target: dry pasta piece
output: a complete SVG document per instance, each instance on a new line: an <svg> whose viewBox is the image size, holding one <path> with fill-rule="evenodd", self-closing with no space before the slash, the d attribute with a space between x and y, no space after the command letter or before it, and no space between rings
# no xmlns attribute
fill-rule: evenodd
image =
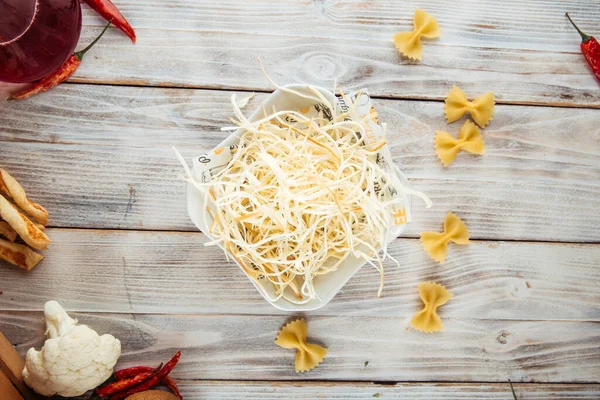
<svg viewBox="0 0 600 400"><path fill-rule="evenodd" d="M28 199L24 190L16 180L4 170L0 168L0 191L4 192L9 197L13 199L18 206L28 214L33 217L43 225L45 226L48 222L48 213L45 208L38 204L33 202Z"/></svg>
<svg viewBox="0 0 600 400"><path fill-rule="evenodd" d="M10 242L14 242L16 240L17 234L15 230L6 222L0 219L0 235L6 237Z"/></svg>
<svg viewBox="0 0 600 400"><path fill-rule="evenodd" d="M449 241L459 244L469 244L469 233L465 224L461 219L451 212L448 213L444 222L444 232L440 233L436 232L423 232L420 239L423 247L432 258L438 262L444 262L447 254L447 246Z"/></svg>
<svg viewBox="0 0 600 400"><path fill-rule="evenodd" d="M298 319L284 326L279 333L275 341L276 344L284 348L291 349L297 349L295 361L295 372L305 372L311 370L323 361L327 353L327 349L321 346L314 344L309 344L306 342L307 334L307 326L304 319Z"/></svg>
<svg viewBox="0 0 600 400"><path fill-rule="evenodd" d="M422 50L421 37L430 38L435 38L441 35L440 29L438 23L435 18L425 11L420 9L416 9L414 17L414 27L413 31L407 32L400 32L393 36L394 42L399 52L410 58L420 60L422 59Z"/></svg>
<svg viewBox="0 0 600 400"><path fill-rule="evenodd" d="M472 101L468 100L464 92L458 86L453 86L445 101L445 113L448 123L452 123L462 117L467 112L469 112L475 122L482 128L489 122L493 114L495 101L494 100L493 92L489 92L482 95Z"/></svg>
<svg viewBox="0 0 600 400"><path fill-rule="evenodd" d="M439 159L440 159L445 167L451 164L461 150L471 153L478 154L483 154L485 149L484 142L480 131L474 123L467 119L460 130L458 140L450 134L444 131L436 131L435 136L435 149Z"/></svg>
<svg viewBox="0 0 600 400"><path fill-rule="evenodd" d="M446 303L452 296L443 285L432 282L423 282L418 284L419 294L424 304L423 309L414 315L411 321L411 325L418 330L425 332L434 332L443 330L443 325L441 319L437 313L437 308Z"/></svg>

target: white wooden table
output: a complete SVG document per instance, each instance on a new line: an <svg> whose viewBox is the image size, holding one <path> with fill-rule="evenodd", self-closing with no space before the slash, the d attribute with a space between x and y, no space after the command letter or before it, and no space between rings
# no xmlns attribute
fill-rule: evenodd
<svg viewBox="0 0 600 400"><path fill-rule="evenodd" d="M512 399L507 381L511 378L520 399L598 399L600 392L600 89L579 51L579 37L563 15L569 10L582 29L600 36L600 2L587 0L429 1L358 0L276 1L114 0L138 32L137 45L112 28L90 53L73 79L53 91L22 102L0 103L0 161L51 214L51 245L43 262L30 273L2 264L0 270L0 328L22 353L43 343L42 307L46 300L57 299L84 324L120 338L124 350L119 366L163 361L180 348L184 355L173 374L188 399L372 398L378 394L385 399ZM282 84L304 82L331 87L335 79L346 88L369 87L382 119L388 123L392 154L415 187L428 193L436 205L428 211L415 201L413 223L390 249L403 267L388 264L384 297L377 299L378 274L365 267L326 308L306 314L310 335L330 349L326 362L310 373L298 375L293 372L293 353L273 345L277 330L292 317L269 306L235 265L225 261L220 250L202 247L206 237L196 231L186 213L184 184L176 178L182 170L169 147L176 146L187 158L214 147L225 135L218 129L233 116L229 102L231 92L259 92L245 110L251 111L272 89L254 58L260 56L273 79ZM458 130L460 123L445 125L442 100L454 83L473 96L493 89L498 102L492 123L484 130L485 156L462 155L446 170L432 151L435 129ZM444 283L455 296L441 311L446 331L428 336L408 328L408 320L420 305L415 284L426 279ZM465 219L474 240L470 246L452 246L447 263L437 265L423 251L417 238L423 230L439 230L445 213L451 209ZM425 44L423 62L407 62L396 53L390 36L410 27L415 7L423 7L438 19L444 36ZM81 44L90 42L105 23L86 7Z"/></svg>

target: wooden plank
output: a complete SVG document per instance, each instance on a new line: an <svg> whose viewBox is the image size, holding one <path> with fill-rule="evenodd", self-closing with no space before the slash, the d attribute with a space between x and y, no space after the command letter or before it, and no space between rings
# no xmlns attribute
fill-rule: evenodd
<svg viewBox="0 0 600 400"><path fill-rule="evenodd" d="M198 398L219 400L242 399L266 400L283 398L292 400L309 399L340 399L359 400L378 398L389 400L505 400L512 399L509 384L418 383L404 382L391 385L382 385L367 383L317 382L252 382L218 381L180 381L179 385L185 398ZM515 391L519 399L528 400L590 400L600 398L600 385L588 384L514 384Z"/></svg>
<svg viewBox="0 0 600 400"><path fill-rule="evenodd" d="M44 303L52 297L71 310L96 312L204 314L282 314L265 301L239 268L233 262L226 262L223 252L215 247L204 247L207 238L201 234L185 233L105 231L50 229L48 233L54 242L45 253L46 258L35 270L28 272L1 264L0 310L43 310ZM454 318L538 320L545 319L600 321L600 272L596 266L600 256L600 245L573 245L542 243L496 242L474 242L468 246L450 246L448 262L441 265L431 260L422 249L418 240L399 239L391 245L389 251L401 264L400 269L387 260L385 264L386 280L382 299L376 296L379 280L379 274L369 266L364 267L329 304L311 315L357 315L408 318L421 307L416 287L419 281L431 280L444 283L455 296L443 309L443 317Z"/></svg>
<svg viewBox="0 0 600 400"><path fill-rule="evenodd" d="M2 395L4 400L23 400L23 397L21 395L13 385L9 379L9 378L5 376L3 372L0 369L0 392Z"/></svg>
<svg viewBox="0 0 600 400"><path fill-rule="evenodd" d="M0 161L50 213L52 226L67 227L177 230L194 230L186 211L185 184L176 179L183 171L169 148L174 145L188 158L212 148L226 136L219 129L233 116L229 102L230 92L171 89L108 87L81 85L65 85L28 101L7 103L0 118ZM436 128L456 133L463 122L447 125L444 121L442 104L434 102L375 100L383 121L388 123L391 149L396 161L417 189L425 191L434 201L435 207L426 211L420 201L413 202L414 222L409 224L405 237L418 237L423 230L439 230L447 210L453 210L466 220L474 238L592 242L600 242L600 181L599 114L596 110L514 106L497 106L493 121L484 131L487 153L483 156L461 154L447 170L442 167L433 150L433 135ZM261 94L248 105L247 112L257 107L265 96Z"/></svg>
<svg viewBox="0 0 600 400"><path fill-rule="evenodd" d="M271 88L255 61L259 55L274 79L282 84L304 82L331 87L335 81L351 88L367 86L379 96L427 99L443 99L453 83L459 84L474 95L493 90L500 102L600 107L598 85L579 51L579 37L563 15L569 9L582 28L591 33L600 31L600 13L596 3L584 0L573 0L566 2L473 0L450 4L442 0L430 1L425 5L418 1L398 2L393 0L313 1L282 1L275 4L268 0L247 2L223 1L216 7L212 1L180 0L166 3L158 2L150 6L136 0L121 0L116 3L136 28L138 41L135 46L115 29L108 33L78 70L73 81L136 85L152 85L267 90ZM439 20L443 37L425 43L423 63L406 61L394 49L392 34L411 28L414 9L423 6ZM81 44L90 43L105 22L84 7L84 28Z"/></svg>
<svg viewBox="0 0 600 400"><path fill-rule="evenodd" d="M466 318L446 318L444 322L445 332L433 335L418 332L408 328L409 317L383 318L366 316L356 317L308 317L309 339L327 346L329 352L325 362L308 374L294 374L294 351L279 348L273 341L279 329L290 317L282 316L204 315L90 314L71 313L73 317L101 333L109 332L121 340L123 351L117 368L143 363L154 365L169 358L176 350L182 349L182 359L173 373L174 379L283 380L420 381L463 381L506 382L508 378L516 382L598 382L600 375L600 322L470 320ZM0 326L23 355L30 346L42 346L44 329L40 312L0 312Z"/></svg>
<svg viewBox="0 0 600 400"><path fill-rule="evenodd" d="M18 398L22 398L21 396L28 400L35 400L37 397L26 385L23 380L22 373L25 363L24 359L19 354L10 342L0 330L0 378L4 377L9 380L10 385L16 387L20 393ZM4 393L2 389L0 393ZM2 387L2 381L0 384Z"/></svg>

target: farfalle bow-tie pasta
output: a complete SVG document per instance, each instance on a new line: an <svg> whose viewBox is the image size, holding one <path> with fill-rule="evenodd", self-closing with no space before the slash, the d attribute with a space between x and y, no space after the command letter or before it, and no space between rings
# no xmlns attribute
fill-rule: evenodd
<svg viewBox="0 0 600 400"><path fill-rule="evenodd" d="M444 262L446 258L448 242L453 242L459 244L469 244L469 232L464 222L454 214L449 211L444 222L444 232L440 233L436 232L423 232L421 235L421 242L423 247L432 258L438 262Z"/></svg>
<svg viewBox="0 0 600 400"><path fill-rule="evenodd" d="M445 167L451 164L461 150L476 154L483 154L485 149L484 142L480 131L474 123L467 119L460 130L458 139L444 131L436 131L435 136L435 149L439 159L440 159Z"/></svg>
<svg viewBox="0 0 600 400"><path fill-rule="evenodd" d="M422 50L421 37L430 38L435 38L441 35L440 29L437 20L425 11L420 9L416 9L414 17L414 29L410 32L400 32L393 36L394 42L399 52L410 58L420 60L422 59Z"/></svg>
<svg viewBox="0 0 600 400"><path fill-rule="evenodd" d="M445 101L445 112L448 123L452 123L462 117L467 112L469 112L475 122L482 128L489 122L493 114L495 104L494 99L493 92L489 92L484 94L472 101L468 100L464 92L458 86L453 86Z"/></svg>
<svg viewBox="0 0 600 400"><path fill-rule="evenodd" d="M414 315L411 321L411 325L418 330L425 332L434 332L443 330L443 325L441 319L437 313L437 308L446 303L452 296L443 285L432 282L424 282L418 284L419 294L424 304L424 306L422 310Z"/></svg>
<svg viewBox="0 0 600 400"><path fill-rule="evenodd" d="M282 328L275 341L276 344L284 348L291 349L297 349L295 361L295 372L305 372L311 370L323 361L327 353L327 349L321 346L314 344L310 344L306 342L307 336L307 326L304 319L300 319L289 323Z"/></svg>

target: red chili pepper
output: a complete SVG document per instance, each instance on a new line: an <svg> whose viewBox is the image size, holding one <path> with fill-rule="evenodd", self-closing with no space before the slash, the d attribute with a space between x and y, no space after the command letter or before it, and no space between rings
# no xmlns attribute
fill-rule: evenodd
<svg viewBox="0 0 600 400"><path fill-rule="evenodd" d="M96 393L101 397L106 397L115 393L123 391L139 384L149 379L158 372L149 371L141 373L129 378L117 381L109 384L101 388L96 389Z"/></svg>
<svg viewBox="0 0 600 400"><path fill-rule="evenodd" d="M92 9L106 20L111 22L119 29L131 38L132 42L136 43L136 35L132 27L114 4L109 0L84 0Z"/></svg>
<svg viewBox="0 0 600 400"><path fill-rule="evenodd" d="M175 395L181 400L183 399L183 398L179 391L178 387L176 383L171 377L167 376L163 381L163 382L173 393Z"/></svg>
<svg viewBox="0 0 600 400"><path fill-rule="evenodd" d="M97 38L84 49L71 55L60 68L53 73L43 78L31 86L11 95L10 100L18 100L25 99L39 93L47 91L55 87L69 78L77 69L81 63L83 57L103 35L110 25L110 21Z"/></svg>
<svg viewBox="0 0 600 400"><path fill-rule="evenodd" d="M581 31L571 18L567 12L566 15L569 20L573 25L580 35L582 39L580 46L581 47L581 51L585 57L595 76L600 82L600 45L598 41L592 36L590 36Z"/></svg>
<svg viewBox="0 0 600 400"><path fill-rule="evenodd" d="M139 392L148 390L162 382L172 370L178 362L181 355L181 351L178 351L165 365L160 371L144 382L128 390L122 391L112 396L110 400L120 400L125 398L132 394Z"/></svg>
<svg viewBox="0 0 600 400"><path fill-rule="evenodd" d="M115 377L119 380L125 379L139 374L142 373L152 371L154 370L154 368L147 366L136 366L128 368L119 370L115 372Z"/></svg>
<svg viewBox="0 0 600 400"><path fill-rule="evenodd" d="M155 370L151 367L145 366L137 366L124 369L115 372L115 377L119 380L125 379L135 375ZM175 381L169 376L164 378L162 383L174 393L179 399L184 399L180 393L177 385Z"/></svg>

